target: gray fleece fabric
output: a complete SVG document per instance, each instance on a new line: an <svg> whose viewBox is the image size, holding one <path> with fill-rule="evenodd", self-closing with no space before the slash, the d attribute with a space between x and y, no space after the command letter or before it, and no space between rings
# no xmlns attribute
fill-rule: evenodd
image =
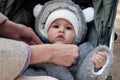
<svg viewBox="0 0 120 80"><path fill-rule="evenodd" d="M24 73L24 75L32 76L45 75L51 76L59 79L60 80L105 80L108 75L108 74L110 70L112 65L114 55L113 57L113 55L110 51L108 47L104 46L101 45L94 49L93 48L89 42L85 42L87 43L84 43L79 46L80 50L80 55L78 59L78 63L71 66L72 67L67 67L56 65L57 64L47 63L38 64L30 65L29 67ZM92 62L91 57L92 55L97 53L99 51L104 51L107 56L108 59L104 67L102 68L97 72L94 71L94 64Z"/></svg>

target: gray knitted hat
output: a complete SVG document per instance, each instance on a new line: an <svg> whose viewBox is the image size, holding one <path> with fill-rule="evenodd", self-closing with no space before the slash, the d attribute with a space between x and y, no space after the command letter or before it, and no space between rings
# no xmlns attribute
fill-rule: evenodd
<svg viewBox="0 0 120 80"><path fill-rule="evenodd" d="M55 19L59 18L63 18L69 21L74 27L76 35L75 39L73 43L76 44L81 43L84 39L86 35L87 31L86 21L84 16L83 12L80 7L70 0L66 1L68 0L64 1L66 0L53 0L55 1L50 1L44 4L42 8L41 7L40 12L34 12L34 15L36 15L35 29L36 31L43 41L49 40L47 38L47 29L50 27L48 27ZM62 11L64 13L60 15L60 14L56 14L59 13L59 10L61 14ZM38 11L38 9L35 10ZM67 14L68 13L70 14Z"/></svg>

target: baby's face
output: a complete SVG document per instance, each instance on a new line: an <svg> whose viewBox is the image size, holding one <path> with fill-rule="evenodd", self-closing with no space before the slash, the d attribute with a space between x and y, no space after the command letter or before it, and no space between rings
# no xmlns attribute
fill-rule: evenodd
<svg viewBox="0 0 120 80"><path fill-rule="evenodd" d="M48 40L52 43L62 43L69 44L73 42L75 38L75 31L71 23L68 21L64 19L56 19L50 26L48 30Z"/></svg>

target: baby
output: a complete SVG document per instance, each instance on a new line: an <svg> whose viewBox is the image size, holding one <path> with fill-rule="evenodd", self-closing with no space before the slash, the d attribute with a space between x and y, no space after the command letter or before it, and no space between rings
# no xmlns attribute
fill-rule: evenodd
<svg viewBox="0 0 120 80"><path fill-rule="evenodd" d="M44 43L59 44L74 44L79 45L80 51L80 55L77 62L71 66L70 67L66 67L50 63L46 63L30 65L30 69L29 67L24 74L27 75L46 75L55 77L59 79L60 80L98 80L102 78L104 78L105 79L109 69L108 70L104 69L111 66L112 62L109 61L109 59L113 60L112 59L113 56L109 49L105 46L101 45L94 49L90 43L88 42L83 42L86 34L87 32L86 20L82 11L78 6L71 1L50 1L44 5L41 11L37 17L36 26L36 30L44 42ZM47 14L48 13L50 14Z"/></svg>

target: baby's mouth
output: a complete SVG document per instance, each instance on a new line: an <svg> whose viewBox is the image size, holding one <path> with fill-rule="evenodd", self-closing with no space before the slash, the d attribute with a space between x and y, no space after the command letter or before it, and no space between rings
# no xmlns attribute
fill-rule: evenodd
<svg viewBox="0 0 120 80"><path fill-rule="evenodd" d="M58 37L57 35L57 40L61 40L59 41L64 40L64 36L60 35Z"/></svg>

